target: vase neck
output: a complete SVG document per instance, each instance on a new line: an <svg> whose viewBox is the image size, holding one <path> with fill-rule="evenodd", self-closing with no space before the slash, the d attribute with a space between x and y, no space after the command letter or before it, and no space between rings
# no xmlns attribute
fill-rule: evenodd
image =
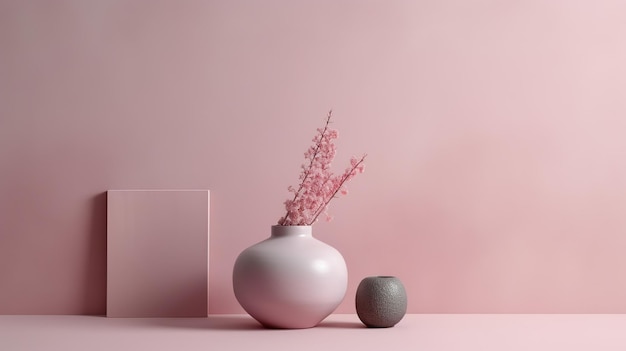
<svg viewBox="0 0 626 351"><path fill-rule="evenodd" d="M312 226L287 226L276 225L272 226L271 236L274 237L300 236L311 237L312 235Z"/></svg>

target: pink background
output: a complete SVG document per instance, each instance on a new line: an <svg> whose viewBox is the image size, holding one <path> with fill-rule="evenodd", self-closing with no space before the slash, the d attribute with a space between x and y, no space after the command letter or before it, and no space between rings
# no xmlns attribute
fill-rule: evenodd
<svg viewBox="0 0 626 351"><path fill-rule="evenodd" d="M626 313L626 157L626 40L626 3L620 0L576 1L354 0L276 1L2 1L0 12L0 314L105 314L106 189L170 189L207 188L211 190L210 313L242 312L232 294L231 273L235 258L242 249L268 236L272 225L282 214L287 185L296 183L303 153L329 108L335 109L335 126L340 132L337 166L341 171L352 154L368 153L366 172L352 181L349 195L332 203L333 222L315 224L314 235L341 250L348 264L350 279L347 297L337 312L353 313L355 287L365 275L396 275L404 281L409 295L409 313L469 312Z"/></svg>

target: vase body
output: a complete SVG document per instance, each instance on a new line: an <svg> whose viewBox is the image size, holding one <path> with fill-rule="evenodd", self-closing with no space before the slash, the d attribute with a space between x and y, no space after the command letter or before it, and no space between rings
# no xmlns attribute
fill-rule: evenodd
<svg viewBox="0 0 626 351"><path fill-rule="evenodd" d="M356 308L357 314L360 319L366 326L380 328L391 327L398 323L405 315L407 307L407 297L405 289L402 283L398 278L390 276L375 276L363 279L358 286L356 296Z"/></svg>
<svg viewBox="0 0 626 351"><path fill-rule="evenodd" d="M341 254L334 248L314 238L311 226L273 226L271 234L269 238L246 249L239 255L235 263L233 273L233 287L236 298L245 311L263 325L270 328L313 328L334 311L344 298L347 287L347 267Z"/></svg>

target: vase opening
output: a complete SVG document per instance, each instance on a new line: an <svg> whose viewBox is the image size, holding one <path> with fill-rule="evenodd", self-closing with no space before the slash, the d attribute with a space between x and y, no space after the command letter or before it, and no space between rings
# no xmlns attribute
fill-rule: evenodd
<svg viewBox="0 0 626 351"><path fill-rule="evenodd" d="M312 236L312 226L290 226L274 225L271 229L271 236L274 237L297 236Z"/></svg>

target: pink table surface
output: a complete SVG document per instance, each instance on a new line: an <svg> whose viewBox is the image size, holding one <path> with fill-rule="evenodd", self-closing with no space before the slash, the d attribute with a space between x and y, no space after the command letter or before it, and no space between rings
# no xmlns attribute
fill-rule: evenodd
<svg viewBox="0 0 626 351"><path fill-rule="evenodd" d="M144 318L124 319L88 316L0 316L0 350L12 351L29 350L186 350L275 350L352 350L356 351L373 350L546 350L626 350L626 315L495 315L465 314L433 315L419 314L407 315L396 327L385 329L368 329L361 324L356 315L339 315L330 316L317 328L298 330L268 330L261 327L247 315L212 315L207 318Z"/></svg>

